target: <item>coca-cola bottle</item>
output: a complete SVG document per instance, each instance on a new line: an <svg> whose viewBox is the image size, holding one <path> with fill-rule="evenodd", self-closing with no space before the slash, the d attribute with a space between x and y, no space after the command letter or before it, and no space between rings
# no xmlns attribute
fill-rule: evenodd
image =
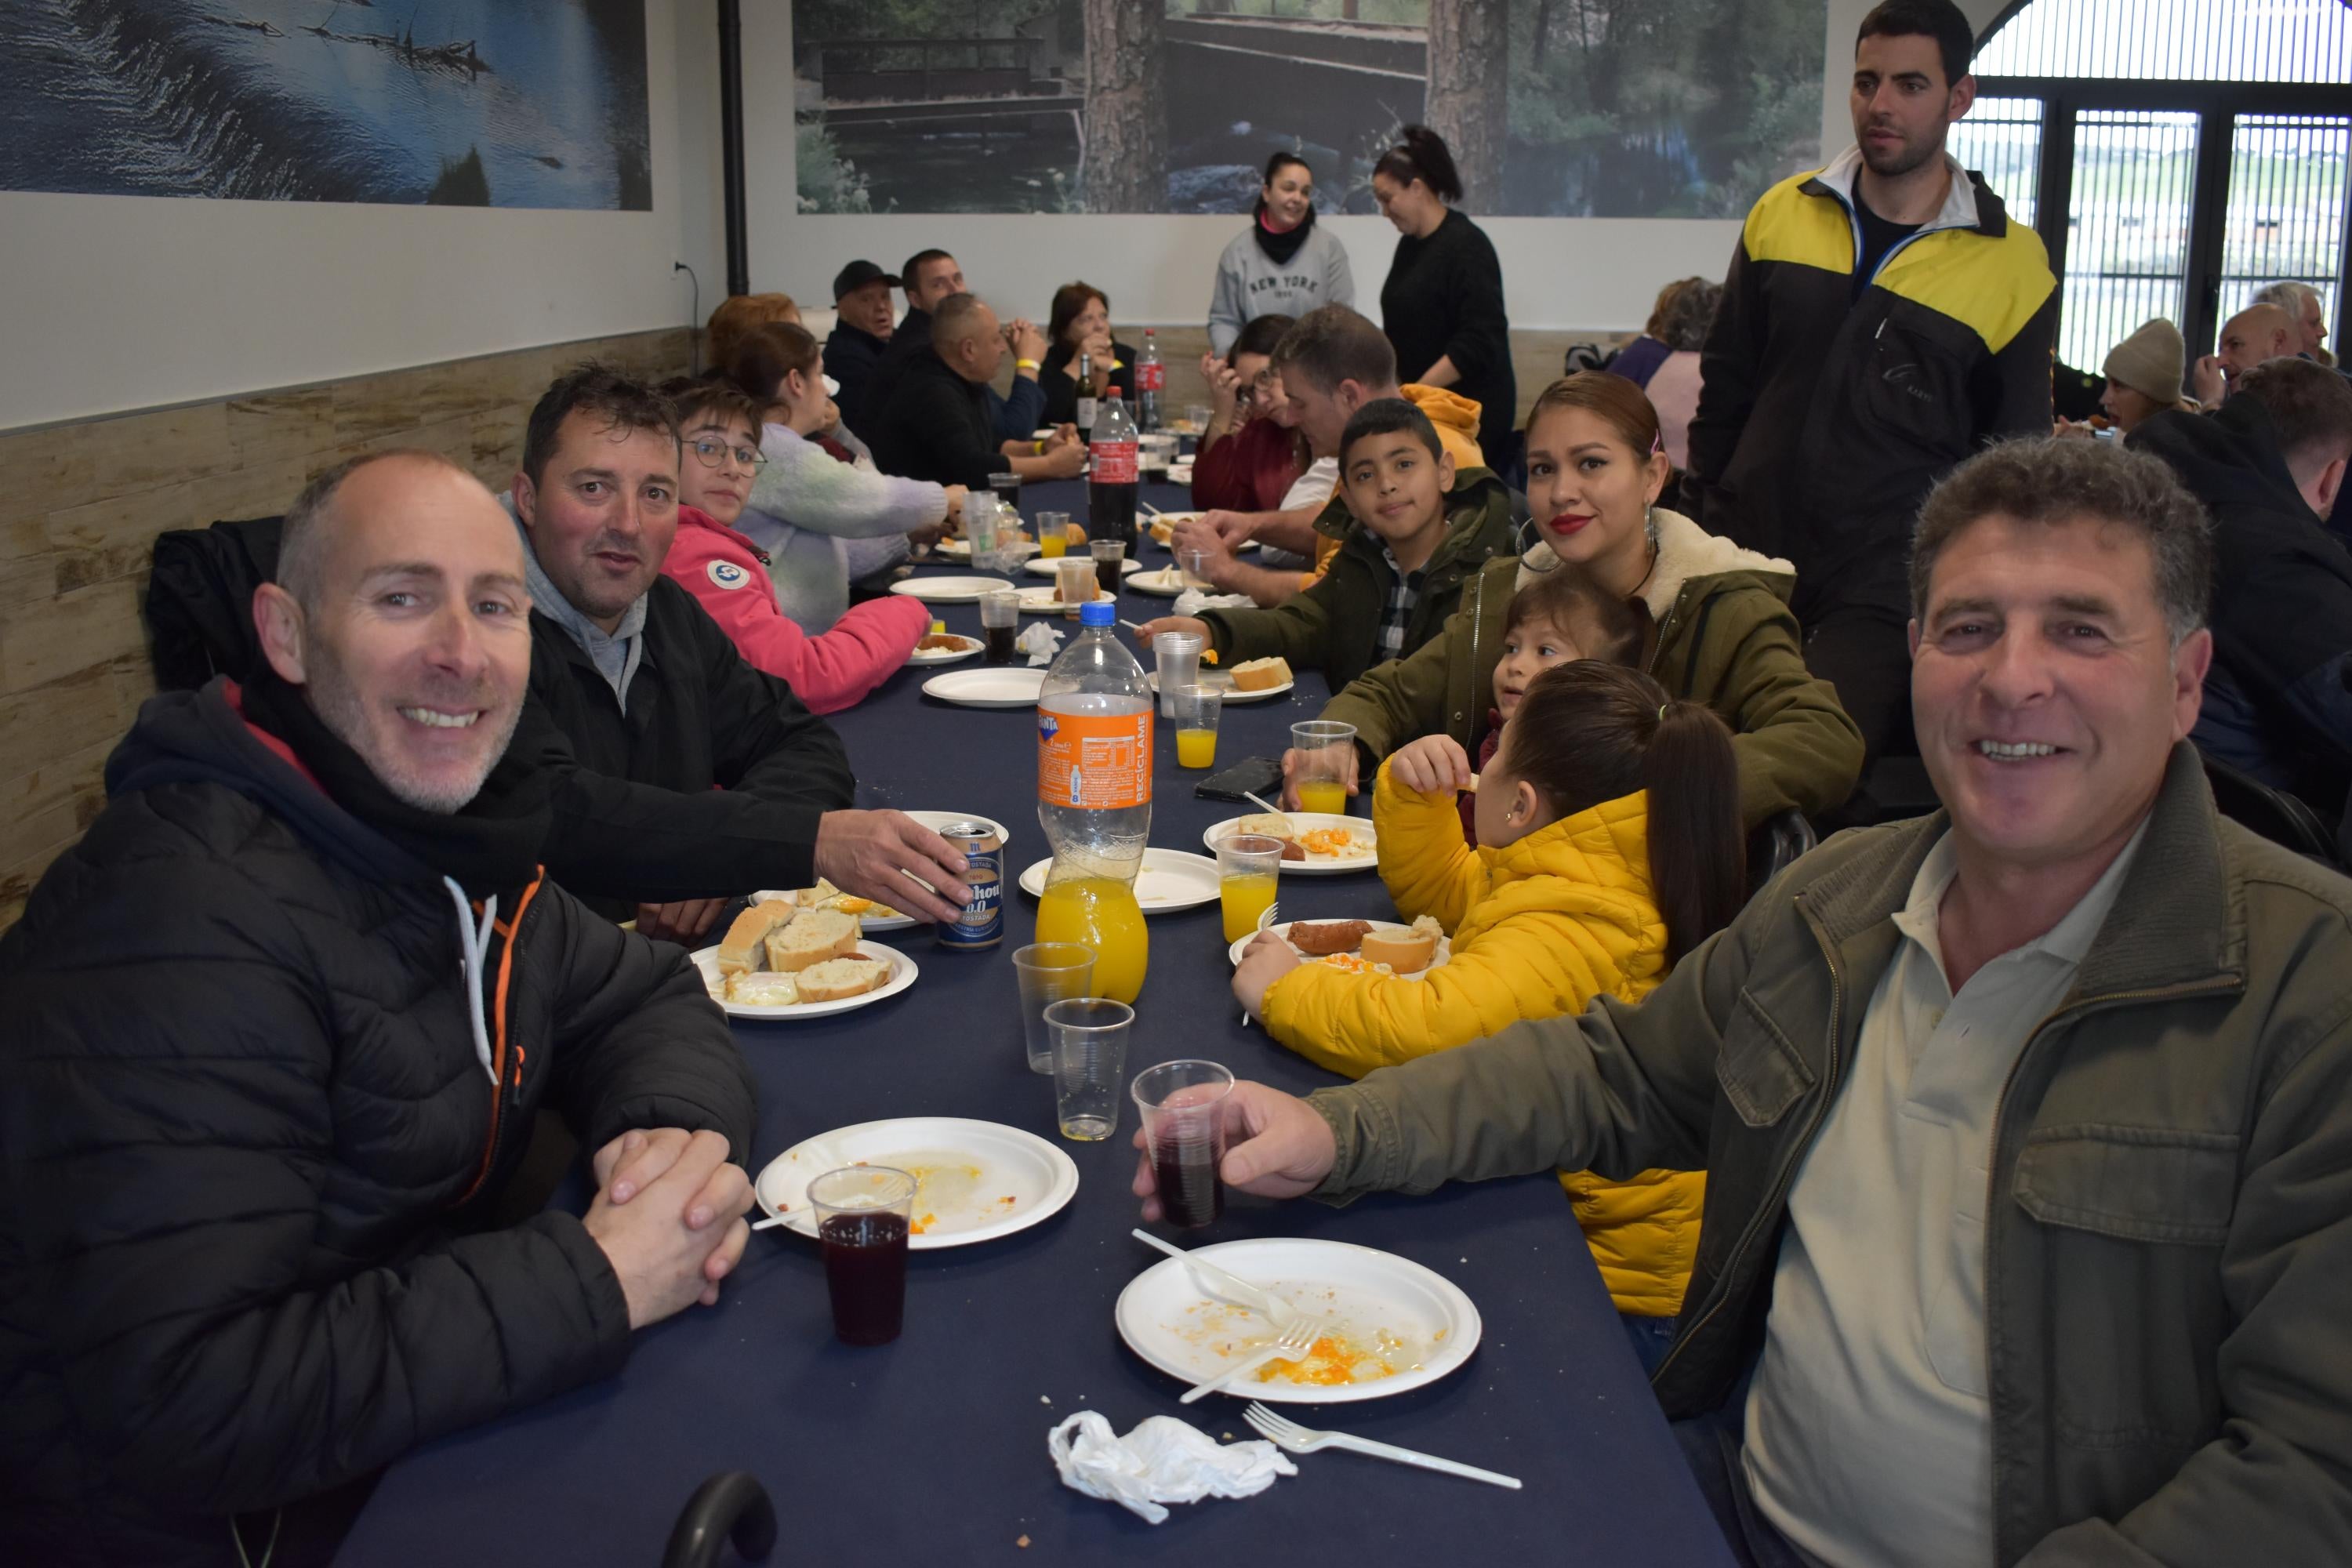
<svg viewBox="0 0 2352 1568"><path fill-rule="evenodd" d="M1088 445L1090 467L1087 500L1087 534L1093 540L1118 539L1130 557L1136 553L1139 464L1138 434L1122 400L1114 396L1101 399Z"/></svg>
<svg viewBox="0 0 2352 1568"><path fill-rule="evenodd" d="M1165 370L1152 329L1147 328L1134 378L1137 399L1137 424L1142 432L1156 432L1161 428L1161 405L1165 385Z"/></svg>

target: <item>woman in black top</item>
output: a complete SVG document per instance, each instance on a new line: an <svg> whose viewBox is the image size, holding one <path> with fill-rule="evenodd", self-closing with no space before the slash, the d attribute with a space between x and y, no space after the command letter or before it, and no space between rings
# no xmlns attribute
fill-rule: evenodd
<svg viewBox="0 0 2352 1568"><path fill-rule="evenodd" d="M1448 204L1461 197L1460 180L1444 141L1424 126L1412 125L1375 165L1371 184L1381 210L1402 233L1380 300L1384 330L1397 355L1400 381L1444 387L1481 403L1480 440L1490 467L1501 471L1512 462L1517 395L1499 261L1485 232Z"/></svg>
<svg viewBox="0 0 2352 1568"><path fill-rule="evenodd" d="M1047 334L1049 344L1038 378L1045 394L1044 425L1057 426L1076 421L1078 356L1082 350L1090 356L1093 387L1087 395L1098 398L1117 395L1127 402L1130 417L1134 416L1133 369L1137 351L1111 339L1107 295L1084 281L1074 281L1057 289L1052 300Z"/></svg>

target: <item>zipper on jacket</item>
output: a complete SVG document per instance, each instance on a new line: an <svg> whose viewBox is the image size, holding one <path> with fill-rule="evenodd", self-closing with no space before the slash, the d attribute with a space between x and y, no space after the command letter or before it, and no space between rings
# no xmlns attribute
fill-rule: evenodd
<svg viewBox="0 0 2352 1568"><path fill-rule="evenodd" d="M1990 1141L1984 1205L1985 1222L1980 1263L1984 1284L1984 1321L1982 1330L1986 1342L1988 1401L1991 1384L1991 1326L1995 1322L1993 1247L2000 1174L1999 1156L2008 1099L2024 1064L2045 1031L2054 1025L2128 1003L2196 995L2230 989L2240 983L2224 975L2220 980L2084 997L2048 1015L2031 1031L2004 1079L1996 1100ZM1987 1500L1998 1538L1999 1531L2000 1455L1996 1452L1989 1472L1991 1494ZM1997 1447L2000 1423L1997 1417L1990 1422L1990 1436Z"/></svg>
<svg viewBox="0 0 2352 1568"><path fill-rule="evenodd" d="M1840 1080L1843 978L1839 964L1823 932L1806 910L1806 921L1822 952L1832 982L1832 1002L1827 1033L1829 1052L1823 1085L1811 1118L1797 1142L1798 1154L1785 1162L1765 1203L1760 1205L1734 1245L1730 1261L1735 1263L1751 1245L1766 1216L1780 1207L1804 1152L1808 1152L1833 1100ZM1685 1349L1727 1302L1732 1270L1728 1266L1717 1283L1717 1296L1689 1327L1681 1332L1650 1380L1654 1387Z"/></svg>

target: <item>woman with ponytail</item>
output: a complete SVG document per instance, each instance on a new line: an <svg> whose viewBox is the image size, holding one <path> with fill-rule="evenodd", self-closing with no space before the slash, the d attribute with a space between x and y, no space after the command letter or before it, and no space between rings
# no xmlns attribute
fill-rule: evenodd
<svg viewBox="0 0 2352 1568"><path fill-rule="evenodd" d="M1375 164L1370 181L1376 202L1401 235L1381 296L1382 327L1395 350L1400 382L1443 387L1482 405L1478 439L1491 468L1509 472L1516 445L1516 392L1501 270L1494 247L1482 230L1454 205L1464 195L1459 174L1444 139L1423 125L1410 125Z"/></svg>
<svg viewBox="0 0 2352 1568"><path fill-rule="evenodd" d="M1743 902L1745 881L1738 767L1727 726L1705 705L1672 700L1652 677L1622 666L1585 658L1546 668L1527 688L1475 788L1477 848L1470 847L1454 805L1454 769L1467 760L1434 754L1445 737L1399 752L1381 768L1374 789L1381 873L1402 916L1433 918L1452 942L1447 961L1413 977L1307 963L1272 932L1255 938L1234 973L1234 994L1276 1040L1322 1066L1350 1077L1489 1037L1519 1021L1575 1015L1601 994L1635 1002L1660 983L1672 964L1728 921ZM1649 1171L1619 1184L1581 1173L1562 1174L1605 1282L1646 1358L1668 1343L1695 1255L1704 1188L1701 1173Z"/></svg>

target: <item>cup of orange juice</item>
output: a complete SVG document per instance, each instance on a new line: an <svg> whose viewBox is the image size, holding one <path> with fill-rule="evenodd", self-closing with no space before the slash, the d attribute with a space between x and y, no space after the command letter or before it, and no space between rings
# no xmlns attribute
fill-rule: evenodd
<svg viewBox="0 0 2352 1568"><path fill-rule="evenodd" d="M1275 903L1284 841L1269 836L1235 834L1218 840L1216 854L1223 931L1229 943L1252 934L1267 909Z"/></svg>
<svg viewBox="0 0 2352 1568"><path fill-rule="evenodd" d="M1178 763L1183 769L1206 769L1213 765L1223 692L1215 688L1195 684L1175 687L1170 694L1171 708L1175 726Z"/></svg>
<svg viewBox="0 0 2352 1568"><path fill-rule="evenodd" d="M1348 763L1352 760L1357 733L1356 727L1342 722L1314 721L1292 725L1292 748L1299 759L1293 777L1302 811L1328 815L1345 815Z"/></svg>
<svg viewBox="0 0 2352 1568"><path fill-rule="evenodd" d="M1067 528L1069 513L1055 511L1041 511L1036 518L1037 535L1042 559L1057 559L1064 555L1067 547Z"/></svg>

